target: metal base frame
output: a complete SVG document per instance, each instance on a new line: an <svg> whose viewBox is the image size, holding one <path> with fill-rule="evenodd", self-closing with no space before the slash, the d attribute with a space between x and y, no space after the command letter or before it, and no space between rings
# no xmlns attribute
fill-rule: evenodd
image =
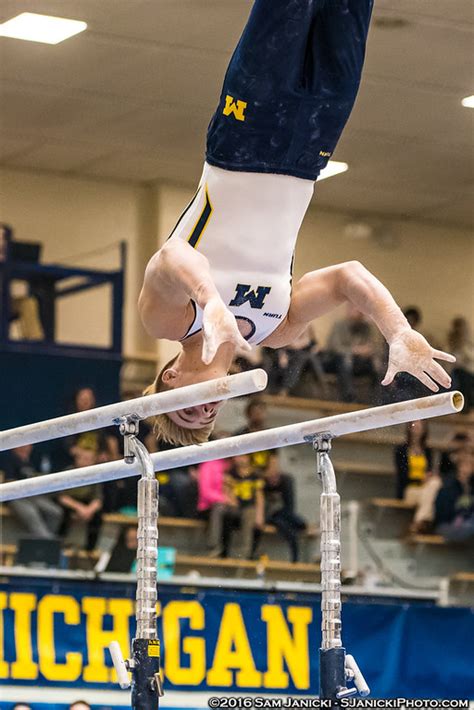
<svg viewBox="0 0 474 710"><path fill-rule="evenodd" d="M341 508L334 469L330 456L332 436L329 432L308 437L316 454L316 472L321 481L322 491L320 498L321 558L321 581L322 641L320 651L320 698L330 700L335 708L339 707L338 701L358 694L365 698L371 692L353 657L347 654L341 639L342 622L341 616ZM350 682L355 685L347 687Z"/></svg>

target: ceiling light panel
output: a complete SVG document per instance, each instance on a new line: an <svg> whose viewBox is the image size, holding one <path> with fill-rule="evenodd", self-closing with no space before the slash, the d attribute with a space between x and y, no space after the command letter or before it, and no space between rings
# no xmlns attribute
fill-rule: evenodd
<svg viewBox="0 0 474 710"><path fill-rule="evenodd" d="M0 36L55 45L85 30L88 26L85 22L40 14L24 12L0 25Z"/></svg>

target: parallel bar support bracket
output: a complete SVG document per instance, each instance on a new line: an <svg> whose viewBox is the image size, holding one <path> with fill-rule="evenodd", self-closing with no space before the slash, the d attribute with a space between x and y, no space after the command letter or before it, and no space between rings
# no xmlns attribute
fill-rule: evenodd
<svg viewBox="0 0 474 710"><path fill-rule="evenodd" d="M320 498L321 562L321 583L322 641L320 651L320 698L332 701L335 708L339 707L338 701L358 694L365 697L370 691L353 657L347 654L342 644L341 633L342 627L341 612L341 508L334 468L330 457L333 435L328 431L304 437L311 444L316 454L316 472L321 481L322 491ZM348 687L350 681L355 685Z"/></svg>
<svg viewBox="0 0 474 710"><path fill-rule="evenodd" d="M135 415L128 415L115 420L124 439L125 463L132 464L138 459L142 475L138 483L138 539L137 562L136 623L136 636L133 640L131 658L127 661L123 661L115 643L111 652L120 680L123 675L123 665L132 675L131 683L132 693L131 704L132 710L157 710L159 706L159 699L163 694L163 685L160 670L160 642L158 638L156 608L158 599L157 586L158 540L158 514L159 491L158 482L155 475L153 462L148 451L138 438L139 428L139 417ZM125 682L121 682L122 687L129 685Z"/></svg>

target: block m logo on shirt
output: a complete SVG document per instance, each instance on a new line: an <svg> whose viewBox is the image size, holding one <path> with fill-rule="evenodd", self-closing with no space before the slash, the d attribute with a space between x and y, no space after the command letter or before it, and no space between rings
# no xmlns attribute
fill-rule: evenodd
<svg viewBox="0 0 474 710"><path fill-rule="evenodd" d="M236 289L236 293L233 299L228 305L238 307L243 305L248 302L253 309L262 309L264 306L265 298L271 292L271 287L262 287L260 286L256 289L252 289L251 285L241 284L237 284Z"/></svg>
<svg viewBox="0 0 474 710"><path fill-rule="evenodd" d="M226 116L234 115L235 119L239 121L245 121L245 111L248 105L247 102L239 100L235 100L232 96L228 95L226 97L226 103L222 113Z"/></svg>

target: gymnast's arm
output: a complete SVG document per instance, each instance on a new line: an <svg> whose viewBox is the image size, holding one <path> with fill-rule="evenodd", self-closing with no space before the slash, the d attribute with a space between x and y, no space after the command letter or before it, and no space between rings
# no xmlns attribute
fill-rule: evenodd
<svg viewBox="0 0 474 710"><path fill-rule="evenodd" d="M438 383L447 388L452 384L449 376L433 358L454 362L456 358L446 353L433 349L422 335L412 329L390 293L380 281L358 262L353 261L308 273L294 286L289 311L286 319L282 324L263 344L272 347L281 347L288 344L303 331L311 321L345 302L349 302L373 320L389 344L390 348L388 369L382 384L388 385L392 382L397 372L405 371L416 377L432 391L438 391Z"/></svg>
<svg viewBox="0 0 474 710"><path fill-rule="evenodd" d="M246 350L251 348L240 334L234 316L226 307L219 294L213 281L207 258L180 239L167 240L165 245L152 257L147 266L138 305L141 318L146 330L151 337L178 340L184 338L194 318L193 300L203 311L203 360L207 365L213 360L218 348L224 343L231 343Z"/></svg>

